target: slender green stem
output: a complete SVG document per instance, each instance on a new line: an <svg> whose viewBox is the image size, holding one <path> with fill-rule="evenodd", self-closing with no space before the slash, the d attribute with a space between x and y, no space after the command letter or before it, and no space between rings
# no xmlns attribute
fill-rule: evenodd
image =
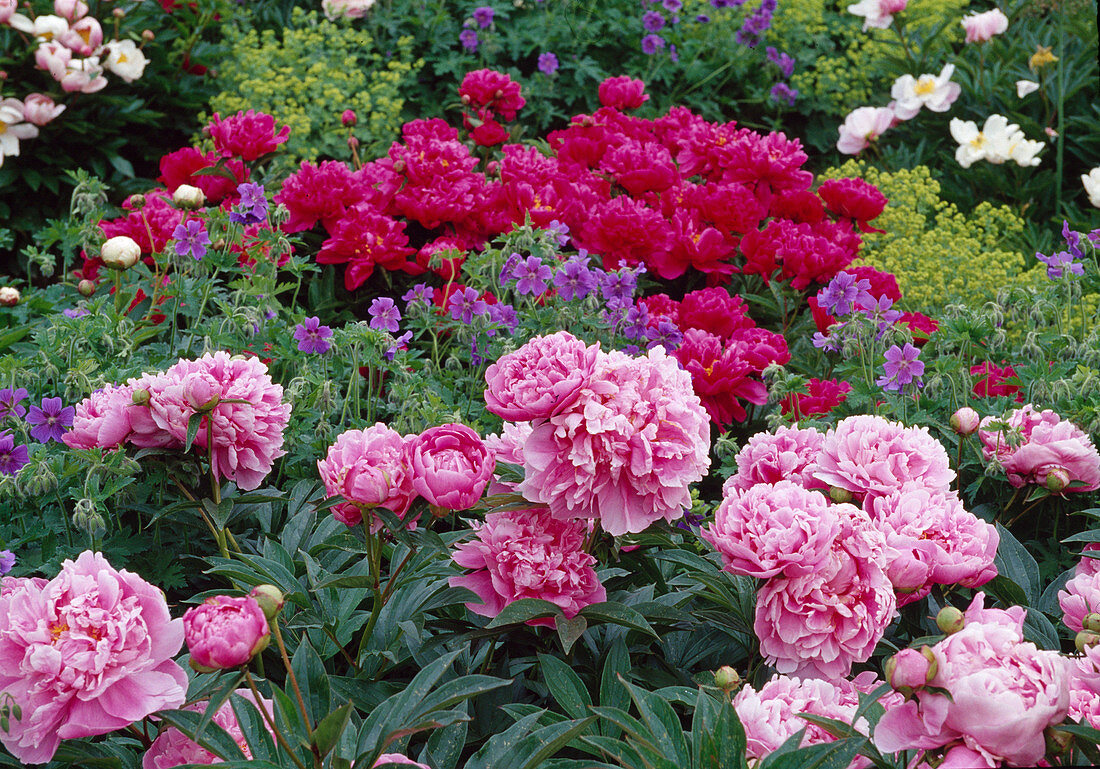
<svg viewBox="0 0 1100 769"><path fill-rule="evenodd" d="M249 671L246 666L244 670L246 681L255 699L256 704L268 726L283 749L300 769L307 769L301 761L290 747L287 742L284 736L274 721L272 716L263 704L263 699L257 688Z"/></svg>
<svg viewBox="0 0 1100 769"><path fill-rule="evenodd" d="M269 623L282 660L293 689L309 736L312 742L313 735L312 722L301 691L284 643L279 625L278 618Z"/></svg>
<svg viewBox="0 0 1100 769"><path fill-rule="evenodd" d="M384 601L380 583L381 557L382 546L381 532L373 533L367 531L368 561L371 570L373 601L371 613L361 637L357 658L361 659L379 618ZM365 527L370 525L364 522Z"/></svg>

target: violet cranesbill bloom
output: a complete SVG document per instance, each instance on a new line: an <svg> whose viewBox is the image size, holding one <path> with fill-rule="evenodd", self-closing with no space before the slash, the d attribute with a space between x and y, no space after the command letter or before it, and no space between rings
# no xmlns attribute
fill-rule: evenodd
<svg viewBox="0 0 1100 769"><path fill-rule="evenodd" d="M658 35L654 34L648 34L642 38L641 45L642 52L648 55L653 55L665 47L665 40Z"/></svg>
<svg viewBox="0 0 1100 769"><path fill-rule="evenodd" d="M0 390L0 420L10 416L21 418L26 414L26 409L20 402L28 397L28 391L24 388L4 388Z"/></svg>
<svg viewBox="0 0 1100 769"><path fill-rule="evenodd" d="M922 386L921 378L924 372L925 364L918 359L920 350L907 341L903 348L895 345L886 350L884 367L885 375L876 380L877 384L888 390L901 392L905 386L914 383L918 387Z"/></svg>
<svg viewBox="0 0 1100 769"><path fill-rule="evenodd" d="M477 51L479 40L475 30L467 28L460 32L458 37L460 42L465 50L472 53Z"/></svg>
<svg viewBox="0 0 1100 769"><path fill-rule="evenodd" d="M190 220L176 226L172 236L176 240L175 249L177 256L190 255L197 260L201 260L207 252L207 247L211 241L204 224L201 220Z"/></svg>
<svg viewBox="0 0 1100 769"><path fill-rule="evenodd" d="M595 290L598 282L596 275L587 266L589 259L585 257L574 257L567 261L554 275L554 283L560 297L566 301L579 300L583 299Z"/></svg>
<svg viewBox="0 0 1100 769"><path fill-rule="evenodd" d="M548 76L553 75L559 67L559 61L556 55L551 52L545 52L539 55L537 66L540 72Z"/></svg>
<svg viewBox="0 0 1100 769"><path fill-rule="evenodd" d="M468 286L450 295L448 306L452 318L466 324L470 324L475 316L485 316L488 312L488 303L481 299L476 290Z"/></svg>
<svg viewBox="0 0 1100 769"><path fill-rule="evenodd" d="M878 332L875 338L880 339L887 329L899 320L903 316L900 311L892 309L893 300L885 295L881 295L876 302L872 296L870 303L857 300L857 308L869 319L877 325Z"/></svg>
<svg viewBox="0 0 1100 769"><path fill-rule="evenodd" d="M623 335L629 339L641 339L645 337L648 329L650 319L648 309L645 305L639 304L629 309L626 314L624 327L622 330Z"/></svg>
<svg viewBox="0 0 1100 769"><path fill-rule="evenodd" d="M616 272L607 272L600 278L600 288L602 297L610 304L614 303L627 306L631 305L633 294L637 287L637 277L641 270L637 272L627 269Z"/></svg>
<svg viewBox="0 0 1100 769"><path fill-rule="evenodd" d="M662 4L665 9L672 12L676 12L682 9L683 5L682 0L663 0Z"/></svg>
<svg viewBox="0 0 1100 769"><path fill-rule="evenodd" d="M515 279L514 269L522 262L523 258L520 254L514 252L508 256L503 265L498 280L499 284L504 288L511 281Z"/></svg>
<svg viewBox="0 0 1100 769"><path fill-rule="evenodd" d="M10 572L14 566L16 561L16 555L7 549L0 550L0 575L4 575Z"/></svg>
<svg viewBox="0 0 1100 769"><path fill-rule="evenodd" d="M230 221L247 226L248 225L262 223L266 218L269 206L263 185L245 182L238 186L237 190L241 200L229 216Z"/></svg>
<svg viewBox="0 0 1100 769"><path fill-rule="evenodd" d="M650 340L647 345L647 349L652 349L658 345L662 345L667 353L670 353L680 346L683 339L682 334L676 325L671 321L667 319L662 319L658 324L656 328L647 329L646 336Z"/></svg>
<svg viewBox="0 0 1100 769"><path fill-rule="evenodd" d="M482 6L475 9L472 15L474 20L481 29L487 28L492 25L494 16L494 9L489 6Z"/></svg>
<svg viewBox="0 0 1100 769"><path fill-rule="evenodd" d="M29 451L26 445L15 445L13 436L10 431L0 432L0 474L14 475L29 462Z"/></svg>
<svg viewBox="0 0 1100 769"><path fill-rule="evenodd" d="M489 320L493 323L507 330L509 334L514 334L518 327L519 322L517 313L515 309L511 304L499 303L489 306L488 311ZM495 330L491 329L485 333L490 336L495 335Z"/></svg>
<svg viewBox="0 0 1100 769"><path fill-rule="evenodd" d="M528 256L525 261L520 262L513 270L513 276L517 279L516 290L517 294L522 295L529 294L537 297L547 290L547 282L553 277L550 267L546 266L538 256Z"/></svg>
<svg viewBox="0 0 1100 769"><path fill-rule="evenodd" d="M563 247L567 245L569 241L570 229L568 225L555 219L546 225L545 230L557 233L557 245Z"/></svg>
<svg viewBox="0 0 1100 769"><path fill-rule="evenodd" d="M89 315L90 313L87 309L81 308L70 308L62 311L63 315L71 319L77 319Z"/></svg>
<svg viewBox="0 0 1100 769"><path fill-rule="evenodd" d="M298 342L298 350L307 353L324 353L331 349L332 344L328 340L333 334L332 328L322 325L318 317L314 316L306 319L295 327L294 337Z"/></svg>
<svg viewBox="0 0 1100 769"><path fill-rule="evenodd" d="M433 300L433 289L425 283L417 283L400 298L407 303L406 307L407 311L413 303L419 303L430 305Z"/></svg>
<svg viewBox="0 0 1100 769"><path fill-rule="evenodd" d="M642 19L645 30L649 32L657 32L664 27L666 22L664 17L660 12L650 10L644 13Z"/></svg>
<svg viewBox="0 0 1100 769"><path fill-rule="evenodd" d="M870 304L873 300L869 292L871 285L867 278L858 279L853 273L841 272L836 274L826 287L820 291L817 298L820 305L830 314L836 316L844 316L850 314L858 304Z"/></svg>
<svg viewBox="0 0 1100 769"><path fill-rule="evenodd" d="M407 331L395 339L395 343L391 346L383 353L384 357L387 361L393 361L394 358L398 350L407 349L407 345L412 337L412 331Z"/></svg>
<svg viewBox="0 0 1100 769"><path fill-rule="evenodd" d="M374 329L384 330L394 333L398 332L401 315L392 298L386 297L380 297L373 300L368 312L372 317L369 326Z"/></svg>
<svg viewBox="0 0 1100 769"><path fill-rule="evenodd" d="M770 91L769 98L778 103L784 102L789 106L793 106L798 96L798 91L789 87L786 83L780 82L774 85Z"/></svg>
<svg viewBox="0 0 1100 769"><path fill-rule="evenodd" d="M1060 279L1067 269L1070 274L1079 276L1084 274L1083 264L1077 262L1069 251L1055 252L1049 257L1037 252L1035 258L1047 265L1047 275L1049 279L1054 280Z"/></svg>
<svg viewBox="0 0 1100 769"><path fill-rule="evenodd" d="M62 407L62 398L42 398L41 407L31 404L26 419L27 423L34 426L30 431L30 436L40 443L47 443L52 440L60 442L66 428L73 425L75 414L75 406Z"/></svg>

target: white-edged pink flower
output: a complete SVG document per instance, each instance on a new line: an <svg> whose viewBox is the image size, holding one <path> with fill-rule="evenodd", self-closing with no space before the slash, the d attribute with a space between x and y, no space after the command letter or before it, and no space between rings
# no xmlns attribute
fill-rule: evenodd
<svg viewBox="0 0 1100 769"><path fill-rule="evenodd" d="M1003 33L1007 30L1008 18L998 7L986 12L969 14L960 21L966 33L965 43L983 43L995 36Z"/></svg>
<svg viewBox="0 0 1100 769"><path fill-rule="evenodd" d="M60 80L60 84L63 90L67 92L95 93L107 86L107 80L103 73L103 69L99 62L99 57L92 56L82 59L73 59L68 62L65 73Z"/></svg>
<svg viewBox="0 0 1100 769"><path fill-rule="evenodd" d="M23 111L26 121L40 127L46 125L56 118L66 109L65 105L56 104L53 99L42 93L32 93L23 100Z"/></svg>
<svg viewBox="0 0 1100 769"><path fill-rule="evenodd" d="M908 0L859 0L861 1L847 7L848 12L864 18L863 31L873 28L882 29L888 28L892 22L893 16L906 8Z"/></svg>
<svg viewBox="0 0 1100 769"><path fill-rule="evenodd" d="M848 154L857 154L866 148L892 126L897 116L891 109L875 107L862 107L852 110L839 128L839 136L836 146L841 153Z"/></svg>
<svg viewBox="0 0 1100 769"><path fill-rule="evenodd" d="M939 75L923 74L916 78L908 74L902 75L896 80L891 89L891 95L894 99L893 110L899 119L906 120L911 119L924 107L934 112L946 112L958 97L961 91L961 85L951 81L955 66L949 63L944 66Z"/></svg>
<svg viewBox="0 0 1100 769"><path fill-rule="evenodd" d="M101 47L103 40L103 32L98 20L93 17L87 16L73 23L65 32L57 36L57 41L69 48L76 54L87 57Z"/></svg>
<svg viewBox="0 0 1100 769"><path fill-rule="evenodd" d="M72 59L72 51L59 43L55 41L40 44L35 51L35 59L37 68L47 71L56 81L60 82L64 76Z"/></svg>
<svg viewBox="0 0 1100 769"><path fill-rule="evenodd" d="M37 137L39 132L36 126L25 121L23 104L19 99L10 98L0 101L0 132L0 166L5 156L18 156L20 152L19 141Z"/></svg>
<svg viewBox="0 0 1100 769"><path fill-rule="evenodd" d="M55 14L72 22L78 20L87 15L89 8L82 0L54 0L54 10Z"/></svg>

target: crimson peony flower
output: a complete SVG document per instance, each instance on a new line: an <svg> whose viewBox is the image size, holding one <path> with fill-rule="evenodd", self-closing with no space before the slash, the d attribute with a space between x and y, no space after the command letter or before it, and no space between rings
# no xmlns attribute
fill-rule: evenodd
<svg viewBox="0 0 1100 769"><path fill-rule="evenodd" d="M220 173L212 174L197 174L198 171L216 167L218 158L212 151L204 154L199 150L189 146L163 156L159 164L161 174L158 179L171 193L182 185L190 185L201 189L208 204L217 205L225 199L236 197L237 187L249 179L249 172L241 160L233 159L223 164L223 168L234 176L236 181L230 180Z"/></svg>
<svg viewBox="0 0 1100 769"><path fill-rule="evenodd" d="M838 216L852 219L862 232L876 232L881 233L886 231L870 227L867 223L882 213L888 201L886 197L872 184L861 178L826 179L819 187L817 192L829 210Z"/></svg>
<svg viewBox="0 0 1100 769"><path fill-rule="evenodd" d="M498 113L507 121L515 120L518 110L523 108L526 103L521 94L521 85L504 73L489 69L480 69L466 74L459 88L459 94L465 104L477 111L485 109Z"/></svg>
<svg viewBox="0 0 1100 769"><path fill-rule="evenodd" d="M806 384L807 394L793 393L780 401L781 412L784 416L793 413L797 419L815 415L822 415L830 413L835 407L844 402L852 387L849 382L841 382L837 380L822 380L815 378L810 378Z"/></svg>
<svg viewBox="0 0 1100 769"><path fill-rule="evenodd" d="M334 264L349 263L345 276L345 285L349 291L357 288L369 278L376 266L391 270L401 270L411 266L407 259L416 250L408 247L408 237L405 233L405 223L379 213L369 206L363 203L352 206L334 225L331 236L324 242L316 257L318 264Z"/></svg>
<svg viewBox="0 0 1100 769"><path fill-rule="evenodd" d="M643 81L624 76L606 78L599 86L598 93L600 103L605 107L620 110L636 109L649 99L649 95L644 93L645 85Z"/></svg>
<svg viewBox="0 0 1100 769"><path fill-rule="evenodd" d="M237 115L222 119L219 113L215 113L211 122L204 130L212 139L217 153L223 157L237 157L245 161L251 161L277 150L279 145L285 143L289 137L290 127L285 126L277 132L275 128L276 122L272 115L256 112L250 109L246 112L239 111Z"/></svg>
<svg viewBox="0 0 1100 769"><path fill-rule="evenodd" d="M1010 365L999 367L990 362L985 362L970 367L970 374L975 377L973 392L975 396L983 397L1004 396L1016 395L1016 402L1024 403L1024 397L1021 391L1020 380L1014 368Z"/></svg>

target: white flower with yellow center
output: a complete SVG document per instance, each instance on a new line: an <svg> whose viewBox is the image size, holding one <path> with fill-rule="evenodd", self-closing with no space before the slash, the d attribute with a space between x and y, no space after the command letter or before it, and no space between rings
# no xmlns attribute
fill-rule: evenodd
<svg viewBox="0 0 1100 769"><path fill-rule="evenodd" d="M1037 155L1043 146L1041 142L1028 140L1018 125L1009 123L1007 117L994 113L988 117L981 131L973 121L952 120L950 124L951 135L960 145L956 152L956 159L962 167L967 168L975 162L983 160L993 164L1001 164L1011 160L1022 166L1037 166L1041 161Z"/></svg>
<svg viewBox="0 0 1100 769"><path fill-rule="evenodd" d="M69 31L69 24L67 20L59 16L53 15L41 15L31 20L19 14L14 14L8 22L13 28L32 35L37 38L39 42L49 42L63 35Z"/></svg>
<svg viewBox="0 0 1100 769"><path fill-rule="evenodd" d="M900 76L891 87L891 95L895 101L894 111L900 119L907 120L915 116L923 106L934 112L946 112L961 93L961 85L950 80L955 68L953 64L946 64L938 75L923 74L916 78L907 74Z"/></svg>
<svg viewBox="0 0 1100 769"><path fill-rule="evenodd" d="M37 136L39 132L37 127L32 124L24 122L24 111L22 102L17 99L11 98L0 101L0 165L2 165L4 156L18 156L20 152L19 141L33 138Z"/></svg>
<svg viewBox="0 0 1100 769"><path fill-rule="evenodd" d="M142 77L147 60L143 53L132 40L112 40L105 46L108 52L104 65L110 71L128 83Z"/></svg>
<svg viewBox="0 0 1100 769"><path fill-rule="evenodd" d="M1084 188L1089 198L1090 204L1095 207L1100 208L1100 167L1095 167L1088 174L1084 174L1080 177Z"/></svg>

